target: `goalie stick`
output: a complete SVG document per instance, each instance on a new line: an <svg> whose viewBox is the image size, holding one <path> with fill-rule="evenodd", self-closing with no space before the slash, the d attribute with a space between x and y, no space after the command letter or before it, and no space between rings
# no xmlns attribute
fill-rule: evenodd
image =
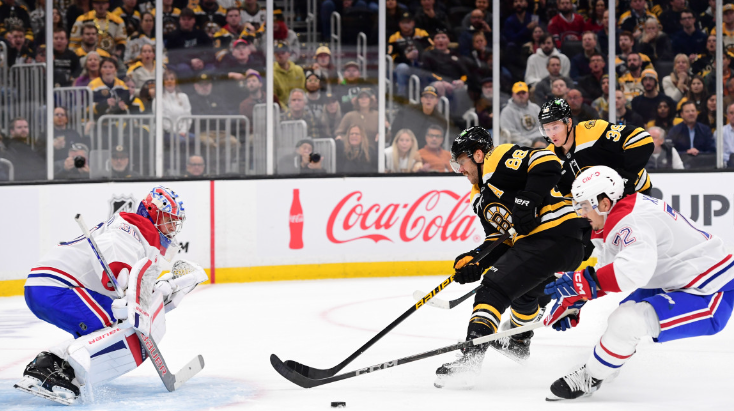
<svg viewBox="0 0 734 411"><path fill-rule="evenodd" d="M299 386L306 388L311 388L393 367L428 358L453 351L479 345L517 334L537 329L545 326L543 321L539 321L530 324L505 331L481 337L417 354L378 364L353 371L325 378L319 379L310 378L299 373L288 367L274 354L271 355L270 360L273 367L278 373L288 380ZM578 311L576 310L567 310L559 319Z"/></svg>
<svg viewBox="0 0 734 411"><path fill-rule="evenodd" d="M383 337L413 313L432 299L437 294L452 282L455 274L452 274L432 291L426 294L415 304L375 336L347 358L340 363L333 367L328 369L321 369L310 367L292 360L288 360L283 364L292 371L310 379L321 379L331 377L335 375L360 355ZM476 256L477 260L481 260L491 253L492 250L516 233L511 229L503 234L495 241L483 250Z"/></svg>
<svg viewBox="0 0 734 411"><path fill-rule="evenodd" d="M204 368L204 360L202 355L199 355L190 361L176 374L172 374L169 369L154 340L144 335L141 331L135 330L137 337L140 339L141 345L153 363L160 378L169 392L173 392L188 380ZM106 274L112 283L117 295L121 298L125 296L103 255L100 253L95 241L92 237L81 215L77 213L75 220L81 229L83 234Z"/></svg>

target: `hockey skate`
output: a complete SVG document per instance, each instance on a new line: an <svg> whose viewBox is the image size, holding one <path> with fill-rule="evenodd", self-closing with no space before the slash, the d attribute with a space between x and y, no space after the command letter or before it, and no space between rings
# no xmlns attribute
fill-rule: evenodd
<svg viewBox="0 0 734 411"><path fill-rule="evenodd" d="M529 349L531 340L534 334L532 330L527 332L502 338L489 342L489 346L514 361L520 364L524 364L529 357L530 353Z"/></svg>
<svg viewBox="0 0 734 411"><path fill-rule="evenodd" d="M27 366L23 374L22 380L15 384L14 388L31 394L40 397L66 405L72 405L79 398L80 392L79 387L74 383L75 378L74 371L68 363L57 356L48 352L42 352L30 363Z"/></svg>
<svg viewBox="0 0 734 411"><path fill-rule="evenodd" d="M579 369L555 381L550 388L552 393L545 399L549 401L569 400L589 396L599 389L602 382L603 381L592 377L588 373L585 365Z"/></svg>
<svg viewBox="0 0 734 411"><path fill-rule="evenodd" d="M478 377L481 371L481 367L487 348L487 343L482 345L469 347L463 350L459 358L455 361L444 364L436 370L437 378L434 383L435 388L442 388L446 387L453 388L473 388ZM471 335L470 339L481 337L478 335Z"/></svg>

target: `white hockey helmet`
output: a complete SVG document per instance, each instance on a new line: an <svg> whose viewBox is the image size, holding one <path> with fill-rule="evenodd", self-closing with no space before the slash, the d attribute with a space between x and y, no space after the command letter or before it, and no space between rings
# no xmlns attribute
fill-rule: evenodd
<svg viewBox="0 0 734 411"><path fill-rule="evenodd" d="M605 166L595 166L587 169L580 173L574 181L572 187L572 195L575 209L579 215L583 215L593 209L600 215L606 215L610 211L604 212L600 212L598 208L598 196L603 193L610 199L613 207L616 202L622 198L624 194L624 182L621 176L612 168Z"/></svg>

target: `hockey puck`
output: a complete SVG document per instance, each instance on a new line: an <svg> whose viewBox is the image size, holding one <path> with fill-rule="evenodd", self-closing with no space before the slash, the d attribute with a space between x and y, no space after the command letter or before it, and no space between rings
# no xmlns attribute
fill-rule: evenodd
<svg viewBox="0 0 734 411"><path fill-rule="evenodd" d="M346 406L346 402L331 402L331 407L334 408L345 408Z"/></svg>

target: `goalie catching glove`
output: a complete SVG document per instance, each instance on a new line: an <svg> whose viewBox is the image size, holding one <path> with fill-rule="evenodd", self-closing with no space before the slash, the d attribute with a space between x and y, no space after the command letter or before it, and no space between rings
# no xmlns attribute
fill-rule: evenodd
<svg viewBox="0 0 734 411"><path fill-rule="evenodd" d="M199 284L209 279L202 267L195 263L185 260L179 260L174 263L170 272L160 277L155 284L155 288L162 293L166 312L176 308L186 294L190 292Z"/></svg>

